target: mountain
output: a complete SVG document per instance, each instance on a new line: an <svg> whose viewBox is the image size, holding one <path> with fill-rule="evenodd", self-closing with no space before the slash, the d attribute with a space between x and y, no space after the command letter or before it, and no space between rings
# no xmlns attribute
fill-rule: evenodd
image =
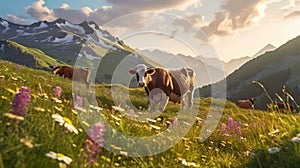
<svg viewBox="0 0 300 168"><path fill-rule="evenodd" d="M236 70L241 66L250 60L258 56L262 55L267 52L272 51L276 49L276 47L271 44L268 44L257 52L257 53L252 56L246 56L235 59L230 60L229 62L225 62L223 63L224 69L228 75L235 71Z"/></svg>
<svg viewBox="0 0 300 168"><path fill-rule="evenodd" d="M43 52L50 57L66 64L72 65L89 66L92 70L92 75L96 78L94 82L105 83L111 83L116 69L121 66L118 70L122 72L127 72L128 69L139 63L144 63L150 66L158 66L159 64L149 59L144 55L139 53L121 41L116 37L112 36L108 31L101 29L99 25L92 21L85 21L79 24L73 24L63 19L58 19L52 22L42 21L36 22L30 25L23 25L15 24L4 19L0 18L0 39L9 40L30 48L35 48ZM126 74L122 74L120 78L116 78L120 83L121 79L129 78L128 73ZM8 50L6 54L11 55L16 53L9 53ZM126 63L126 65L119 66L120 63Z"/></svg>
<svg viewBox="0 0 300 168"><path fill-rule="evenodd" d="M236 58L238 59L233 59L227 62L223 62L224 69L228 75L235 71L237 69L245 63L252 59L252 57L248 56L244 56L246 57Z"/></svg>
<svg viewBox="0 0 300 168"><path fill-rule="evenodd" d="M261 109L265 109L267 103L270 103L266 95L259 86L252 83L252 81L258 81L262 83L265 87L271 96L275 100L276 98L275 93L277 93L281 96L283 95L282 91L282 87L286 85L286 90L291 93L291 95L299 102L300 91L299 93L300 83L300 47L300 36L296 37L296 38L289 41L273 51L267 52L251 60L242 66L237 70L228 76L227 75L226 79L214 84L202 87L200 91L202 97L206 97L211 96L211 89L212 87L216 88L215 97L219 97L224 96L225 93L218 91L218 88L226 82L227 84L227 98L233 101L253 97L257 98L256 107Z"/></svg>
<svg viewBox="0 0 300 168"><path fill-rule="evenodd" d="M256 53L257 54L255 54L251 57L256 57L261 55L267 52L272 51L276 49L276 47L271 44L269 44L267 45Z"/></svg>
<svg viewBox="0 0 300 168"><path fill-rule="evenodd" d="M62 64L64 63L58 61L42 52L41 50L33 48L29 48L19 44L18 43L7 40L1 40L0 38L0 58L2 59L11 61L20 64L38 69L45 69L49 68L49 65Z"/></svg>

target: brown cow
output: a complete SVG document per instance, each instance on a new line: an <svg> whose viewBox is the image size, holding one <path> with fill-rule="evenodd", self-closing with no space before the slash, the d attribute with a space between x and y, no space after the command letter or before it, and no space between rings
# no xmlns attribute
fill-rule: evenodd
<svg viewBox="0 0 300 168"><path fill-rule="evenodd" d="M275 107L279 108L278 109L278 110L283 109L289 110L289 111L293 112L295 108L294 107L293 105L289 103L284 103L286 104L279 102L275 102Z"/></svg>
<svg viewBox="0 0 300 168"><path fill-rule="evenodd" d="M237 104L238 107L246 109L254 109L254 103L256 99L254 98L249 98L251 99L243 100L238 100L236 104Z"/></svg>
<svg viewBox="0 0 300 168"><path fill-rule="evenodd" d="M184 110L185 103L184 100L185 95L188 94L188 107L191 108L192 106L192 98L194 89L196 82L196 74L192 69L186 68L168 71L168 70L161 68L149 68L143 64L138 64L134 69L130 69L129 72L131 74L136 74L138 84L140 87L144 87L148 97L148 101L150 105L151 109L149 110L154 111L156 106L159 101L160 103L159 111L163 111L164 110L169 100L175 103L182 103L182 110Z"/></svg>
<svg viewBox="0 0 300 168"><path fill-rule="evenodd" d="M57 75L62 76L65 78L67 78L76 81L84 83L88 86L89 86L89 79L91 72L88 67L82 67L64 66L60 66L54 65L56 66L50 66L51 69L52 67L52 73Z"/></svg>

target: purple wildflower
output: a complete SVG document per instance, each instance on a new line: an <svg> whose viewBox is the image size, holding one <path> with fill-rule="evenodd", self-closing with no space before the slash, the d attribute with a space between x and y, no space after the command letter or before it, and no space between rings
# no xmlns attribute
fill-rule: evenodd
<svg viewBox="0 0 300 168"><path fill-rule="evenodd" d="M18 72L21 68L21 65L18 64L16 69Z"/></svg>
<svg viewBox="0 0 300 168"><path fill-rule="evenodd" d="M223 135L227 135L227 133L226 124L222 123L221 126L221 132Z"/></svg>
<svg viewBox="0 0 300 168"><path fill-rule="evenodd" d="M238 125L237 128L237 134L241 139L242 137L241 125Z"/></svg>
<svg viewBox="0 0 300 168"><path fill-rule="evenodd" d="M230 133L233 129L234 131L235 125L235 124L234 120L230 117L228 117L228 123L227 121L228 130Z"/></svg>
<svg viewBox="0 0 300 168"><path fill-rule="evenodd" d="M75 106L78 105L76 106L82 107L83 105L83 101L82 97L78 96L75 97L75 103L74 101Z"/></svg>
<svg viewBox="0 0 300 168"><path fill-rule="evenodd" d="M31 95L30 88L23 86L21 86L19 91L16 94L12 104L12 110L13 114L20 116L25 116L25 112L29 111L28 110L28 106L31 98Z"/></svg>
<svg viewBox="0 0 300 168"><path fill-rule="evenodd" d="M224 123L221 124L221 133L224 135L230 136L234 136L235 134L239 136L241 139L242 137L242 132L241 128L242 124L243 123L235 121L230 117L228 117L227 125Z"/></svg>
<svg viewBox="0 0 300 168"><path fill-rule="evenodd" d="M129 115L132 120L134 117L134 112L135 114L134 109L129 109Z"/></svg>
<svg viewBox="0 0 300 168"><path fill-rule="evenodd" d="M52 93L53 97L57 97L60 98L62 89L60 88L62 87L56 86L52 91Z"/></svg>
<svg viewBox="0 0 300 168"><path fill-rule="evenodd" d="M91 128L85 142L84 152L85 156L87 156L89 164L98 162L98 158L96 155L100 153L103 146L104 138L105 130L106 132L105 125L100 123L95 123Z"/></svg>
<svg viewBox="0 0 300 168"><path fill-rule="evenodd" d="M177 127L179 124L178 119L179 118L175 117L172 119L171 128Z"/></svg>

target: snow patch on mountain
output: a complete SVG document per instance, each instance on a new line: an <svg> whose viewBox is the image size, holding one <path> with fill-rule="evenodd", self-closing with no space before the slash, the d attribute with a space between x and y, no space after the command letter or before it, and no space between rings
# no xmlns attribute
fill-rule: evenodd
<svg viewBox="0 0 300 168"><path fill-rule="evenodd" d="M85 31L81 26L70 24L72 23L67 22L65 23L56 23L57 26L63 29L67 30L71 30L75 32L76 33L84 34L85 32Z"/></svg>
<svg viewBox="0 0 300 168"><path fill-rule="evenodd" d="M23 33L22 36L32 36L44 33L45 33L49 32L46 30L45 31L35 32L32 33L26 32Z"/></svg>
<svg viewBox="0 0 300 168"><path fill-rule="evenodd" d="M47 28L49 26L43 22L41 22L39 27L35 28L38 29Z"/></svg>
<svg viewBox="0 0 300 168"><path fill-rule="evenodd" d="M71 42L73 39L73 35L67 34L66 36L62 38L57 38L57 37L51 42L58 43L64 43Z"/></svg>
<svg viewBox="0 0 300 168"><path fill-rule="evenodd" d="M4 47L5 47L3 43L0 47L0 50L4 52Z"/></svg>
<svg viewBox="0 0 300 168"><path fill-rule="evenodd" d="M1 22L0 23L1 25L5 27L5 28L2 32L4 33L8 31L9 29L9 23L7 21L3 21Z"/></svg>

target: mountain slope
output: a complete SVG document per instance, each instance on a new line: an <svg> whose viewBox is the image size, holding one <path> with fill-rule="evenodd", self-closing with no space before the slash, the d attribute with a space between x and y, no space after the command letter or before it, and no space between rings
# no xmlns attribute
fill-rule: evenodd
<svg viewBox="0 0 300 168"><path fill-rule="evenodd" d="M58 61L42 52L41 50L34 48L29 48L12 41L6 40L1 40L0 38L0 58L3 59L11 61L19 64L38 69L48 69L50 64L51 65L63 64L64 63Z"/></svg>
<svg viewBox="0 0 300 168"><path fill-rule="evenodd" d="M261 55L267 52L272 51L276 49L276 47L271 44L269 44L267 45L256 53L257 54L255 54L251 57L256 57Z"/></svg>
<svg viewBox="0 0 300 168"><path fill-rule="evenodd" d="M275 99L275 93L282 95L281 87L287 86L287 91L290 91L293 96L299 101L300 75L300 61L300 36L296 38L291 40L274 51L268 52L258 57L251 60L226 78L227 86L227 98L233 101L239 99L252 97L256 97L257 100L256 107L262 109L266 108L266 104L270 102L260 88L252 83L253 80L258 81L263 83L265 87L270 93L273 99ZM201 96L205 97L210 96L210 92L211 84L200 89ZM225 80L221 81L212 85L216 87L220 85L224 84ZM216 97L223 95L225 93L218 93Z"/></svg>

